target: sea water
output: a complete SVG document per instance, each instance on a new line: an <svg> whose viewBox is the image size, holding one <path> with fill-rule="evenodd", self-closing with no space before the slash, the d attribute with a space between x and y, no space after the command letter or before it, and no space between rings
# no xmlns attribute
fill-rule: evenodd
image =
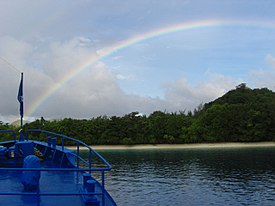
<svg viewBox="0 0 275 206"><path fill-rule="evenodd" d="M275 205L275 147L266 147L262 148L224 148L192 149L128 150L100 150L100 154L112 164L113 168L111 172L106 173L106 187L119 206L131 206L140 205L145 206L158 205L162 206L171 205L235 205Z"/></svg>

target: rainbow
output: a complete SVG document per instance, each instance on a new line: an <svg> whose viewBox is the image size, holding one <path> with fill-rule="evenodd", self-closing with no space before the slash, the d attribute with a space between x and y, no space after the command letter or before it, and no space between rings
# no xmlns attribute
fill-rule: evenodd
<svg viewBox="0 0 275 206"><path fill-rule="evenodd" d="M190 30L207 28L223 26L233 26L252 27L270 29L275 29L274 22L254 21L255 20L248 21L244 21L234 20L236 21L228 20L204 20L206 21L186 22L182 22L178 24L171 25L166 27L157 29L137 35L106 48L104 48L97 52L97 56L94 55L79 64L75 67L71 68L66 75L61 78L50 88L42 94L36 98L26 112L27 116L32 116L33 114L43 102L44 102L54 93L64 85L71 79L78 75L82 71L86 69L95 64L104 58L120 50L140 42L146 41L153 38L160 36L165 35L176 32L180 32Z"/></svg>

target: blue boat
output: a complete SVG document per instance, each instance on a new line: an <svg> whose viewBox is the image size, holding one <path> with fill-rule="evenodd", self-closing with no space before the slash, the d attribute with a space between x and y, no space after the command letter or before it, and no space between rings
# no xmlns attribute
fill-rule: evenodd
<svg viewBox="0 0 275 206"><path fill-rule="evenodd" d="M1 140L0 145L0 205L17 206L31 205L48 206L56 205L67 206L116 206L115 202L105 188L105 173L111 170L111 165L98 153L88 145L81 141L64 135L42 130L34 129L29 129L25 130L22 124L23 112L23 73L19 87L18 100L20 103L21 125L21 130L17 133L12 130L0 130L0 136ZM65 147L70 144L70 148Z"/></svg>
<svg viewBox="0 0 275 206"><path fill-rule="evenodd" d="M24 138L21 132L18 140L14 131L10 130L0 130L1 139L10 136L11 140L0 142L0 177L1 181L0 198L1 205L23 205L54 205L75 205L73 206L81 205L90 206L117 205L105 189L105 172L111 170L111 165L99 154L86 144L78 140L63 135L41 130L30 129L26 131ZM74 149L66 149L65 143L75 144ZM40 139L45 138L45 141L35 141L36 136ZM59 146L57 142L61 143Z"/></svg>

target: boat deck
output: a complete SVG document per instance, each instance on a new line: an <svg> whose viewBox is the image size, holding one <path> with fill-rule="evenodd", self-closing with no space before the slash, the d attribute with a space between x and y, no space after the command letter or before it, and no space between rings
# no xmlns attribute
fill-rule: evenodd
<svg viewBox="0 0 275 206"><path fill-rule="evenodd" d="M1 195L1 205L17 206L32 205L46 206L53 205L73 206L78 205L82 205L82 195L75 195L82 192L81 191L82 173L74 171L73 172L55 171L41 171L40 183L40 187L39 192L42 195L27 195L19 194L15 195L14 193L26 193L20 179L22 171L5 171L1 170L0 173L0 183L1 181L0 193L13 193L13 195L10 194L6 195ZM53 162L49 161L45 161L41 163L41 167L48 168L54 167ZM95 192L99 193L102 192L100 188L96 186ZM54 194L56 195L46 195L50 193ZM61 196L61 193L66 194Z"/></svg>

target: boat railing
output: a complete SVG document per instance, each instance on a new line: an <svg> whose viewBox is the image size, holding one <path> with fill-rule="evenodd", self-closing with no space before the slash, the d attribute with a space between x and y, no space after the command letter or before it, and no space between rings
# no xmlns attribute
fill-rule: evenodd
<svg viewBox="0 0 275 206"><path fill-rule="evenodd" d="M83 168L83 167L89 171L110 171L112 168L110 164L98 153L90 147L90 146L83 142L74 138L64 135L56 133L38 129L29 129L27 130L26 131L26 140L29 140L31 133L37 133L44 134L43 138L47 138L46 141L47 142L49 138L56 137L54 138L58 138L61 142L61 150L64 151L66 146L65 142L70 140L69 148L75 152L70 154L76 158L76 162L75 166L78 168ZM87 152L81 152L81 150Z"/></svg>
<svg viewBox="0 0 275 206"><path fill-rule="evenodd" d="M43 130L35 129L27 129L25 135L25 141L34 140L33 133L36 133L40 137L47 138L46 143L49 139L54 138L58 138L62 144L54 146L55 150L59 150L64 153L71 155L75 158L74 164L72 168L61 167L47 168L16 168L18 167L10 168L0 168L0 171L39 171L43 172L47 171L56 172L83 172L89 173L94 175L94 172L99 172L99 177L101 180L102 192L97 193L93 192L81 192L73 193L69 192L57 193L52 192L44 193L39 192L34 194L44 196L63 196L98 195L102 195L102 200L104 203L105 185L105 172L112 169L111 165L98 153L85 143L79 140L60 134ZM0 192L0 195L35 195L31 193L17 192ZM16 142L16 133L11 130L0 130L0 133L10 133ZM69 150L64 147L66 146L65 142L68 141L73 142L75 147ZM88 151L84 153L84 157L82 150Z"/></svg>
<svg viewBox="0 0 275 206"><path fill-rule="evenodd" d="M47 138L48 141L50 135L50 138L59 138L61 142L61 148L60 148L63 152L66 148L65 147L65 143L66 141L70 141L70 146L72 147L72 143L74 143L75 147L70 149L74 151L73 153L70 153L70 155L74 156L76 160L75 165L75 169L69 168L52 168L52 171L77 171L96 172L100 172L101 174L99 178L101 179L101 184L104 190L105 188L105 173L106 171L110 171L112 168L110 164L98 153L90 147L90 146L83 142L74 138L64 135L44 130L36 129L29 129L27 130L26 131L26 140L30 140L29 139L32 133L37 133L44 134L44 138ZM44 169L40 171L50 171L50 168L44 168ZM86 150L86 152L81 152L81 150ZM88 152L88 156L87 158L87 154ZM83 156L86 155L86 157Z"/></svg>

